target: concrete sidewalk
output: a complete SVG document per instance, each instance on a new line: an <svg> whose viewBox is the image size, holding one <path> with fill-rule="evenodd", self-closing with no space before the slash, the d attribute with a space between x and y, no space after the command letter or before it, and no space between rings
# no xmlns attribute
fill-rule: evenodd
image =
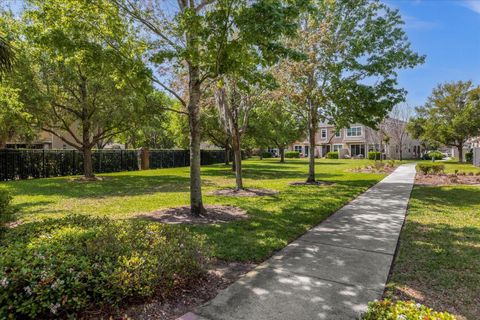
<svg viewBox="0 0 480 320"><path fill-rule="evenodd" d="M390 175L327 219L220 293L211 301L179 319L186 320L241 320L268 320L357 319L365 310L369 301L381 298L387 279L404 219L415 176L415 164L407 164L399 167Z"/></svg>

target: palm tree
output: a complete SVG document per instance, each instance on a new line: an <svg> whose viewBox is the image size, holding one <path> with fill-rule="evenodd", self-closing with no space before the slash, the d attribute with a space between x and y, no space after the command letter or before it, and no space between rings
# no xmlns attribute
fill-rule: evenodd
<svg viewBox="0 0 480 320"><path fill-rule="evenodd" d="M0 74L4 72L8 71L11 69L13 61L13 52L10 46L7 42L3 37L0 37Z"/></svg>

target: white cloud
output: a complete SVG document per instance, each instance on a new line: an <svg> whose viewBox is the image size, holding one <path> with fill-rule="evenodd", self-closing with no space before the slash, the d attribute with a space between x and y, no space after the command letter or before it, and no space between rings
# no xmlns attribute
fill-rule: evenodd
<svg viewBox="0 0 480 320"><path fill-rule="evenodd" d="M462 5L466 7L475 12L480 14L480 0L465 0L461 2Z"/></svg>
<svg viewBox="0 0 480 320"><path fill-rule="evenodd" d="M426 30L430 30L435 28L438 27L438 23L429 21L422 20L412 16L403 16L403 17L405 24L405 28L408 29Z"/></svg>

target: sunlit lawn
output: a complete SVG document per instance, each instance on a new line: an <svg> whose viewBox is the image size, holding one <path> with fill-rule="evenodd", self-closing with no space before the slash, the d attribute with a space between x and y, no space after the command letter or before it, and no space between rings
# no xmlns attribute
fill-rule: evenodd
<svg viewBox="0 0 480 320"><path fill-rule="evenodd" d="M308 167L305 159L288 160L286 164L280 164L277 159L263 160L247 160L244 164L245 187L250 187L274 189L280 191L278 195L266 197L238 198L215 196L208 195L211 190L234 186L233 174L228 166L222 165L206 166L202 168L204 198L205 204L226 204L238 206L247 210L250 219L218 225L189 227L195 232L207 235L216 256L225 260L261 261L271 254L274 250L279 249L331 214L347 202L380 180L383 174L353 173L347 170L370 163L366 160L316 160L317 179L336 182L328 186L290 186L288 182L305 180ZM3 187L10 189L15 196L14 203L20 210L16 218L27 223L34 220L78 214L105 216L116 219L132 219L143 213L149 212L162 208L189 204L189 168L173 168L133 172L125 172L101 175L104 181L86 183L75 181L71 178L55 178L1 183Z"/></svg>
<svg viewBox="0 0 480 320"><path fill-rule="evenodd" d="M413 191L405 227L401 235L400 250L394 266L388 295L399 296L405 299L412 299L430 306L438 310L447 310L466 319L480 319L480 187L470 186L434 187L416 186ZM449 169L467 165L447 164Z"/></svg>

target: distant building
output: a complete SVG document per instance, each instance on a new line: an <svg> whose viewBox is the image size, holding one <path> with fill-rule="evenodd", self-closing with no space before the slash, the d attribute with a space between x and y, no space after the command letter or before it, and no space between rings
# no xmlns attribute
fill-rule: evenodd
<svg viewBox="0 0 480 320"><path fill-rule="evenodd" d="M75 149L75 148L58 137L51 133L44 131L40 131L37 136L33 141L29 142L15 139L15 138L7 142L5 146L7 148L19 148L42 149ZM75 141L71 136L67 134L67 140Z"/></svg>
<svg viewBox="0 0 480 320"><path fill-rule="evenodd" d="M316 135L315 157L325 157L327 153L331 151L339 153L340 158L363 158L367 157L369 151L379 151L383 153L387 159L399 159L401 154L403 159L413 159L420 158L422 154L421 145L419 141L411 137L405 129L406 123L396 119L387 119L379 126L379 130L375 130L364 125L360 124L354 124L347 128L337 130L333 125L325 124L320 125ZM296 141L287 149L300 152L305 158L310 154L308 138L302 141Z"/></svg>

